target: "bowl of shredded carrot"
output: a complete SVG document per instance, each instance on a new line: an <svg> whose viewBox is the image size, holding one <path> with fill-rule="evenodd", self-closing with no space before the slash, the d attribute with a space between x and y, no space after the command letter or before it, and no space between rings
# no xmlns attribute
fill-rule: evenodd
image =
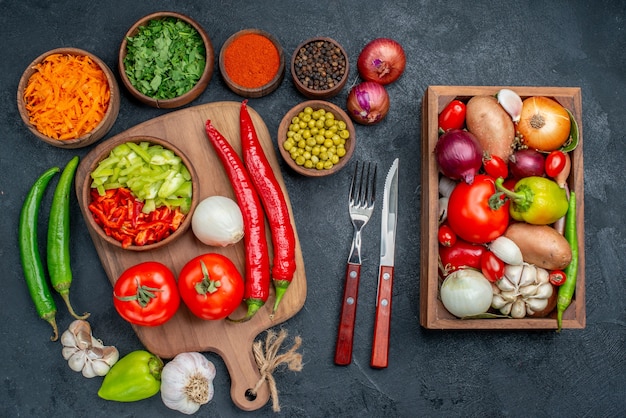
<svg viewBox="0 0 626 418"><path fill-rule="evenodd" d="M122 83L135 99L152 107L168 109L181 107L191 102L204 92L210 82L214 68L214 51L212 43L206 32L198 22L190 17L176 12L160 11L145 16L134 23L125 35L119 49L118 60L118 69Z"/></svg>
<svg viewBox="0 0 626 418"><path fill-rule="evenodd" d="M241 96L249 98L257 98L270 94L278 88L284 78L285 68L284 51L278 39L268 32L258 29L245 29L235 33L228 38L221 48L219 58L219 66L222 77L229 89Z"/></svg>
<svg viewBox="0 0 626 418"><path fill-rule="evenodd" d="M144 135L131 136L116 136L97 145L85 159L89 164L87 175L75 186L81 188L81 205L87 213L85 217L88 227L104 241L115 247L131 251L149 251L169 245L184 235L191 225L192 214L198 202L198 178L192 163L182 150L166 139Z"/></svg>
<svg viewBox="0 0 626 418"><path fill-rule="evenodd" d="M17 99L19 112L25 124L34 135L46 143L62 148L81 148L92 144L106 135L114 124L119 112L120 101L118 84L111 70L103 61L93 54L78 48L59 48L45 53L36 58L23 73L18 86Z"/></svg>

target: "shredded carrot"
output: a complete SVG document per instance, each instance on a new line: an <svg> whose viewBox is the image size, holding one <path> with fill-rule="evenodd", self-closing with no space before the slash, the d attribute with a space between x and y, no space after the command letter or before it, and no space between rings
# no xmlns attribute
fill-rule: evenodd
<svg viewBox="0 0 626 418"><path fill-rule="evenodd" d="M30 121L38 131L47 136L55 139L64 140L75 139L93 130L102 120L108 108L110 99L110 92L106 75L98 65L88 56L65 54L52 54L35 67L36 72L30 77L24 92L24 98Z"/></svg>

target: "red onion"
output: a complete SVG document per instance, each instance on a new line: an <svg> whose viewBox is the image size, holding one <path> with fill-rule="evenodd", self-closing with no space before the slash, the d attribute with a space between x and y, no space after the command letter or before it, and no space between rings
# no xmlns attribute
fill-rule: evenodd
<svg viewBox="0 0 626 418"><path fill-rule="evenodd" d="M533 176L543 176L545 169L545 159L542 153L532 149L522 149L514 152L509 158L509 170L513 177L518 178Z"/></svg>
<svg viewBox="0 0 626 418"><path fill-rule="evenodd" d="M475 176L481 167L483 151L482 147L474 135L468 131L456 129L453 129L446 132L439 137L434 151L439 168L442 174L454 180L462 180L469 184L472 184Z"/></svg>
<svg viewBox="0 0 626 418"><path fill-rule="evenodd" d="M384 86L375 82L367 81L354 86L350 91L347 98L347 105L348 113L355 122L365 125L369 125L378 123L387 115L389 108L389 96Z"/></svg>
<svg viewBox="0 0 626 418"><path fill-rule="evenodd" d="M358 57L357 66L359 73L364 80L369 81L374 81L385 85L395 81L401 76L404 71L406 64L406 58L404 50L400 44L396 41L388 38L378 38L369 42L363 49Z"/></svg>

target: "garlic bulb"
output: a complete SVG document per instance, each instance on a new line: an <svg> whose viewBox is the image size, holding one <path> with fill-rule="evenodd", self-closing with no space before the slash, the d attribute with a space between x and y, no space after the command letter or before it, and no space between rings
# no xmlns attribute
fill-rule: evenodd
<svg viewBox="0 0 626 418"><path fill-rule="evenodd" d="M83 376L89 378L106 375L112 366L116 363L119 358L119 352L114 346L104 346L101 341L92 336L90 324L84 320L74 320L60 338L63 346L62 354L71 369L77 372L82 372Z"/></svg>
<svg viewBox="0 0 626 418"><path fill-rule="evenodd" d="M552 285L547 278L549 273L546 270L524 262L522 265L506 265L504 273L504 277L492 285L493 295L491 307L498 310L503 314L512 316L514 318L523 318L528 315L532 315L545 309L548 305L549 300L554 291Z"/></svg>
<svg viewBox="0 0 626 418"><path fill-rule="evenodd" d="M509 89L501 89L496 95L498 102L511 117L513 122L519 122L521 117L522 106L523 102L519 95L513 91Z"/></svg>
<svg viewBox="0 0 626 418"><path fill-rule="evenodd" d="M164 404L169 408L187 414L192 414L198 411L201 405L208 403L212 398L214 393L213 380L216 374L215 366L202 354L195 352L179 353L174 359L164 365L161 375L161 396Z"/></svg>

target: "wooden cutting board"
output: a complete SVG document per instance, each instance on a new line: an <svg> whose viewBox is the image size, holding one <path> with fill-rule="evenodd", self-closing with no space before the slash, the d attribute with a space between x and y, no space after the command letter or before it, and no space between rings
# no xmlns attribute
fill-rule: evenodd
<svg viewBox="0 0 626 418"><path fill-rule="evenodd" d="M269 399L269 389L266 383L258 391L255 399L248 399L245 392L254 387L261 377L252 352L253 341L260 333L289 319L301 309L306 299L306 285L305 272L301 248L296 230L296 257L297 267L293 281L281 302L279 309L273 319L269 317L274 298L273 290L266 304L250 321L243 323L233 323L225 320L217 321L208 321L197 318L181 303L180 309L170 321L158 327L132 326L146 349L167 360L182 352L214 352L221 356L227 366L231 379L231 399L242 410L256 410L265 405ZM229 180L205 133L205 123L209 118L215 127L229 140L237 152L241 153L239 121L240 102L216 102L175 111L140 124L112 138L147 135L169 140L181 149L192 162L199 178L199 199L214 195L222 195L236 200ZM208 252L218 252L230 258L244 276L244 240L227 248L208 247L197 240L190 229L173 244L151 251L140 252L123 250L113 246L102 239L88 225L89 231L102 264L112 285L122 272L133 265L146 261L159 261L167 265L177 276L184 264L195 256ZM253 108L248 108L263 148L281 186L289 207L292 223L295 227L291 206L269 132L261 117ZM82 202L82 185L90 166L104 144L102 143L84 157L76 172L76 190L78 201ZM233 314L235 318L243 317L246 311L244 304ZM93 216L81 202L81 210L84 217ZM267 239L271 250L271 235L268 228Z"/></svg>

